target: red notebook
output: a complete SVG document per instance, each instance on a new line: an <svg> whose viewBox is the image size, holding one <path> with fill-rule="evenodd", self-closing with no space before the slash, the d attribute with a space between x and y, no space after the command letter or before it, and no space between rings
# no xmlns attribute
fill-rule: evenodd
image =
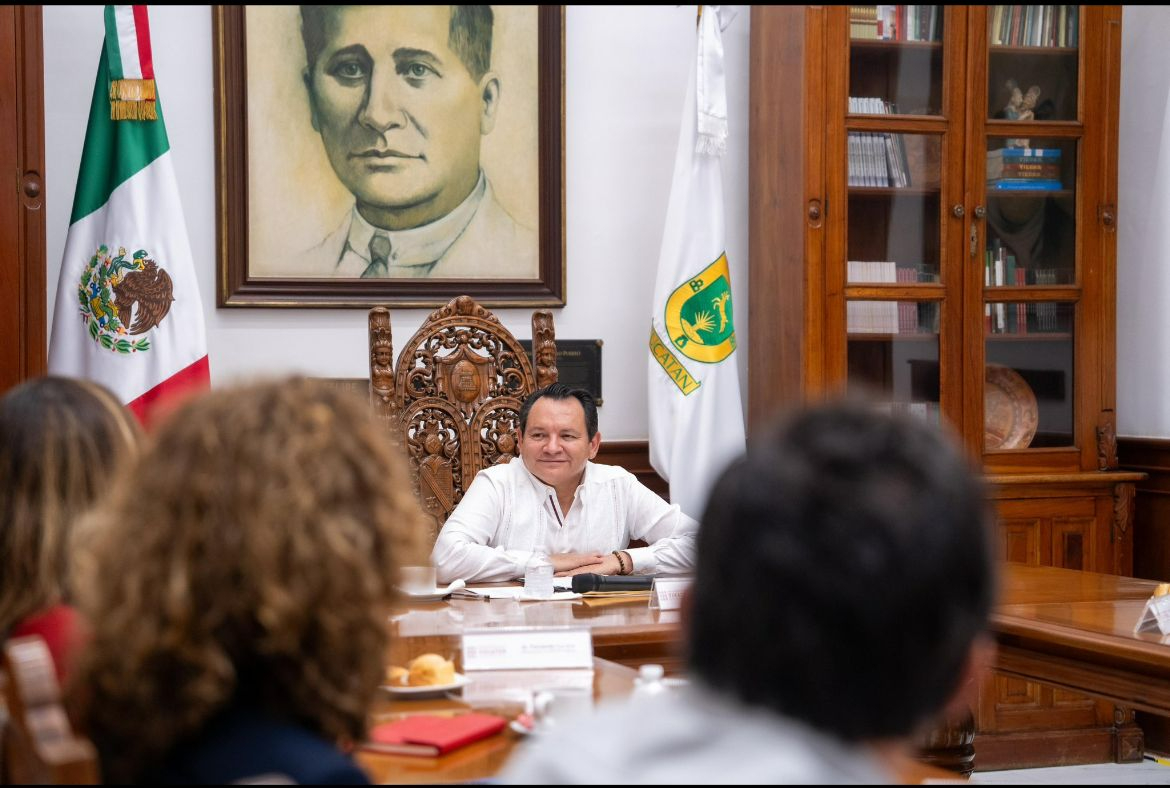
<svg viewBox="0 0 1170 788"><path fill-rule="evenodd" d="M434 756L443 754L497 733L503 729L508 721L501 716L478 713L470 713L451 717L428 715L413 715L397 721L379 724L370 730L368 740L362 746L368 750L393 754L422 755Z"/></svg>

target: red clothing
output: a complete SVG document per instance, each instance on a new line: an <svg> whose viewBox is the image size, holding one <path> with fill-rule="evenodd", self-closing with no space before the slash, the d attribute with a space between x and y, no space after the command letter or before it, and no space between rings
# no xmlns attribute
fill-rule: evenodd
<svg viewBox="0 0 1170 788"><path fill-rule="evenodd" d="M79 646L82 641L80 635L80 619L76 610L68 605L58 604L28 617L13 627L9 637L13 638L31 635L39 635L44 639L52 657L59 682L63 685Z"/></svg>

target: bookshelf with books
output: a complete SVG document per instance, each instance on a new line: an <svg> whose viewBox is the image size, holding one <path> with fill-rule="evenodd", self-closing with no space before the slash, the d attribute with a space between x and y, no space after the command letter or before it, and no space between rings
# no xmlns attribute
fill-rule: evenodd
<svg viewBox="0 0 1170 788"><path fill-rule="evenodd" d="M941 8L936 6L881 5L855 5L849 7L851 38L858 40L877 40L903 42L936 42L940 40Z"/></svg>
<svg viewBox="0 0 1170 788"><path fill-rule="evenodd" d="M850 390L868 391L884 408L920 412L924 404L959 433L986 473L999 514L1000 549L1006 559L1126 575L1133 563L1124 499L1132 490L1133 475L1117 471L1114 447L1116 166L1121 14L1119 6L756 6L752 22L752 70L749 420L760 425L777 408ZM987 683L977 713L979 768L1047 764L1052 730L1072 744L1064 762L1092 760L1099 752L1132 753L1137 732L1129 711L999 677ZM1003 432L990 402L1001 395L1025 429ZM800 111L792 112L791 96L800 95Z"/></svg>

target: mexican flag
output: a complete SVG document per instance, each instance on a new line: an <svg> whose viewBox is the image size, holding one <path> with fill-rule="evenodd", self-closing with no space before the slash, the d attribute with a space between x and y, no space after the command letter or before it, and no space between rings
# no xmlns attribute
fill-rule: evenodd
<svg viewBox="0 0 1170 788"><path fill-rule="evenodd" d="M734 355L736 343L730 272L726 252L721 160L727 141L727 111L721 35L735 12L726 6L702 6L698 35L697 68L692 71L680 135L653 300L649 341L649 391L650 459L655 470L669 482L671 501L693 518L701 518L711 486L726 464L745 449L745 436L739 381Z"/></svg>
<svg viewBox="0 0 1170 788"><path fill-rule="evenodd" d="M49 355L49 370L54 374L91 379L110 388L146 424L159 406L179 394L208 387L209 373L203 311L161 109L157 104L146 6L106 6L105 38L92 102L58 288Z"/></svg>

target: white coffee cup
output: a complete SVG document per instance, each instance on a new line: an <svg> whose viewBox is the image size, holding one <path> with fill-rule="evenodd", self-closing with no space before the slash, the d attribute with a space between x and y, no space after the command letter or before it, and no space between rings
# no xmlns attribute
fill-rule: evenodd
<svg viewBox="0 0 1170 788"><path fill-rule="evenodd" d="M408 566L400 568L400 575L399 586L404 592L418 594L434 593L436 589L436 569L432 566Z"/></svg>

